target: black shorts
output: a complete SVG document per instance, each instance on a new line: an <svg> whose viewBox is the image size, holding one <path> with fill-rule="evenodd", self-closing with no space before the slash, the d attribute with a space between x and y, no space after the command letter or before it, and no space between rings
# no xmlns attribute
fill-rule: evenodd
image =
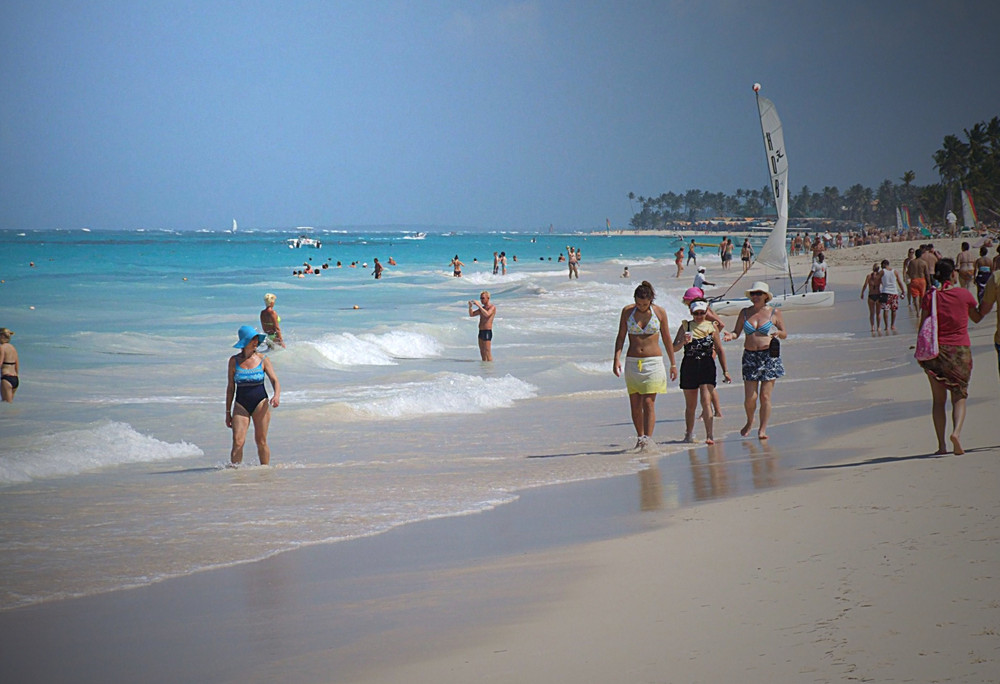
<svg viewBox="0 0 1000 684"><path fill-rule="evenodd" d="M491 341L493 334L491 329L488 330L486 329L479 330L478 339L482 341Z"/></svg>
<svg viewBox="0 0 1000 684"><path fill-rule="evenodd" d="M682 390L691 389L697 389L702 385L716 386L717 380L715 359L710 355L703 358L694 358L685 354L682 360L680 370L680 381L679 385Z"/></svg>

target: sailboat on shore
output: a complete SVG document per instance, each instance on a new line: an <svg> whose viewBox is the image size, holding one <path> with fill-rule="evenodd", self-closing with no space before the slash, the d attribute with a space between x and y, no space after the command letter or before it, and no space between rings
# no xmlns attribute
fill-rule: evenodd
<svg viewBox="0 0 1000 684"><path fill-rule="evenodd" d="M834 305L835 296L833 291L815 292L796 291L788 259L787 243L788 203L788 188L787 183L788 165L783 138L782 125L773 103L759 94L760 84L754 84L766 155L771 188L777 212L777 219L755 262L781 272L782 288L772 286L773 298L769 305L786 309L827 307ZM712 302L712 310L723 315L738 314L741 309L750 305L750 300L742 298L722 299Z"/></svg>

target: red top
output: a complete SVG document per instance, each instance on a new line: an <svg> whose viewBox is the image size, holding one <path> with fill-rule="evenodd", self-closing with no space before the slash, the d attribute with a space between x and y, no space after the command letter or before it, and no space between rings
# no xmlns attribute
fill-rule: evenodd
<svg viewBox="0 0 1000 684"><path fill-rule="evenodd" d="M966 288L950 286L945 289L937 289L938 339L939 344L955 346L971 346L971 342L968 332L969 308L978 306L975 297ZM931 292L924 296L921 306L923 310L929 313L931 309Z"/></svg>

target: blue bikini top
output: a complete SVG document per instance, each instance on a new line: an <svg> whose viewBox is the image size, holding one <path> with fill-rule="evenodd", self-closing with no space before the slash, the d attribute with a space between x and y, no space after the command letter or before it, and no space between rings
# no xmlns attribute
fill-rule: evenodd
<svg viewBox="0 0 1000 684"><path fill-rule="evenodd" d="M745 318L743 328L745 333L748 335L756 334L761 335L768 335L773 327L773 323L770 319L762 324L758 327L754 327L749 321L749 320Z"/></svg>

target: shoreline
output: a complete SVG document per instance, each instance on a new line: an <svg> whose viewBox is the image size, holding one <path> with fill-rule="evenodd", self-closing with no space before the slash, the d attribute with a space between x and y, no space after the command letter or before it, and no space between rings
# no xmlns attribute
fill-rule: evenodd
<svg viewBox="0 0 1000 684"><path fill-rule="evenodd" d="M684 587L707 591L709 579L731 589L749 586L766 594L772 584L765 575L731 577L737 550L750 554L756 530L751 523L788 525L781 514L826 501L825 515L856 508L856 492L837 489L836 483L858 484L867 474L895 467L941 466L948 459L929 459L918 444L928 444L929 390L911 363L856 389L860 398L884 409L867 420L852 420L847 433L830 424L830 415L782 423L799 388L779 386L769 448L822 453L825 462L794 469L795 483L742 492L741 496L674 509L667 465L694 451L706 490L734 481L703 444L666 453L639 474L520 491L520 500L485 513L410 524L370 538L289 551L263 561L168 580L142 588L45 603L0 613L0 623L12 657L0 658L0 669L16 680L40 678L16 667L48 667L46 680L107 681L111 667L122 676L155 668L161 680L231 681L279 676L286 681L343 681L349 675L361 681L465 681L490 675L500 681L550 681L554 672L589 682L641 668L652 679L671 673L684 680L722 681L704 673L714 667L743 668L747 663L731 656L715 664L710 655L707 626L680 635L674 601L701 621L706 615ZM865 305L847 294L878 253L864 250L898 247L902 242L830 251L832 287L842 292L833 320L796 314L793 333L836 327L845 318L862 322L854 350L858 362L907 355L913 332L868 338ZM989 462L999 449L973 430L974 415L980 421L997 407L995 365L982 362L992 354L992 320L972 329L976 362L961 464L976 464L970 484L995 481L998 473ZM811 561L801 557L812 540L793 529L767 546L774 558L761 559L779 575ZM724 402L728 415L720 444L742 450L762 443L733 438L741 408L728 390ZM871 481L865 496L889 489L900 511L906 511L908 483ZM738 626L713 613L714 630L727 633L736 652L747 649ZM691 643L690 674L685 677L664 643ZM880 446L888 425L907 425L922 438L908 434L897 443ZM775 476L764 458L728 459L753 477L753 465L763 466L763 477ZM664 399L656 437L679 431ZM570 522L583 527L604 524L600 537L565 535ZM922 488L950 475L931 469L920 473ZM729 597L752 620L754 606L737 594ZM663 580L679 561L679 580L672 590ZM663 611L635 631L646 607ZM590 597L600 602L594 613L575 613ZM601 663L581 656L580 643L590 644ZM625 585L649 589L638 603ZM870 524L878 507L853 513ZM627 419L625 402L615 401L616 418ZM623 628L620 634L602 633L605 621ZM732 537L731 527L746 528L747 539ZM797 605L811 599L798 584ZM544 641L549 662L535 660ZM768 633L772 643L786 634L778 629ZM572 505L560 509L559 498L572 499ZM114 663L95 663L115 652ZM800 524L822 524L814 515ZM817 539L819 556L830 554ZM986 664L1000 659L987 650ZM977 506L989 500L977 491ZM891 410L886 403L906 397Z"/></svg>

